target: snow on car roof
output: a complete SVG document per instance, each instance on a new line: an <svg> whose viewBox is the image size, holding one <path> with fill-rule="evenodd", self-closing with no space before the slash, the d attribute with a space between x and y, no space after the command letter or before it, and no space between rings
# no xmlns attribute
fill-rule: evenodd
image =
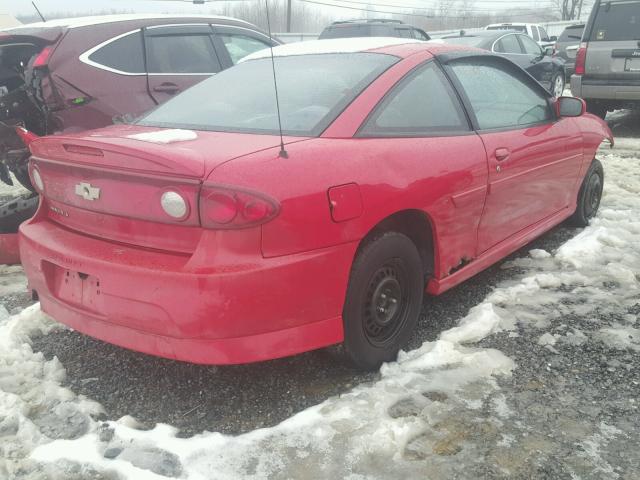
<svg viewBox="0 0 640 480"><path fill-rule="evenodd" d="M419 40L391 37L358 37L354 38L346 38L319 40L315 40L292 43L279 46L273 48L273 56L287 56L317 54L342 53L351 53L371 50L389 46L418 43L427 43ZM256 52L245 57L239 61L245 61L268 57L270 56L270 49L267 48Z"/></svg>
<svg viewBox="0 0 640 480"><path fill-rule="evenodd" d="M194 14L116 14L112 15L89 16L81 17L56 19L44 22L38 22L26 24L9 29L5 29L5 31L13 31L25 28L31 29L36 28L58 27L75 28L117 22L135 20L169 19L176 18L202 18L210 21L215 20L230 20L249 25L253 25L248 22L235 18L225 16Z"/></svg>

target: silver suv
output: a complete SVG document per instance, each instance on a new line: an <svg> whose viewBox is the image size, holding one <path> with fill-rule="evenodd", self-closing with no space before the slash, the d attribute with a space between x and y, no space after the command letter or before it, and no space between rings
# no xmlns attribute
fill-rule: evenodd
<svg viewBox="0 0 640 480"><path fill-rule="evenodd" d="M582 36L582 41L576 55L575 73L571 78L571 90L573 95L586 99L588 111L604 118L607 112L620 108L640 108L640 0L596 0Z"/></svg>

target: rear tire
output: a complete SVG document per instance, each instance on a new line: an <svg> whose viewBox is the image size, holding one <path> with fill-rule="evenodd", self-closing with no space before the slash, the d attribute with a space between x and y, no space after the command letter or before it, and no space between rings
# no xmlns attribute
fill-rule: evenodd
<svg viewBox="0 0 640 480"><path fill-rule="evenodd" d="M570 224L579 227L586 227L590 221L596 214L599 207L602 195L604 182L604 173L602 165L598 159L594 159L583 181L578 194L577 205L576 211L569 220Z"/></svg>
<svg viewBox="0 0 640 480"><path fill-rule="evenodd" d="M587 112L591 113L603 119L603 121L606 117L608 109L606 105L604 104L588 100L587 99L586 106Z"/></svg>
<svg viewBox="0 0 640 480"><path fill-rule="evenodd" d="M379 368L382 363L395 360L399 351L406 343L415 328L420 313L424 288L424 281L421 258L415 245L407 236L394 232L386 232L374 238L362 247L353 264L343 312L345 351L354 365L361 369L372 370Z"/></svg>

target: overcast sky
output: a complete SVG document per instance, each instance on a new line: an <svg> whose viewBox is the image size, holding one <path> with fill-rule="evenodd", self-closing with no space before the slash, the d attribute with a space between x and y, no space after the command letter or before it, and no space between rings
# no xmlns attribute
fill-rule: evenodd
<svg viewBox="0 0 640 480"><path fill-rule="evenodd" d="M174 0L36 0L36 4L43 13L50 12L65 12L90 13L113 9L131 10L141 13L165 12L174 13L209 13L214 5L210 3L203 5L194 5L190 2ZM517 7L540 8L551 8L553 0L456 0L457 7L466 2L472 10L502 10ZM32 14L34 10L30 0L0 0L0 9L15 16ZM409 6L414 5L419 8L429 8L438 6L439 0L369 0L369 4L377 4ZM341 11L348 16L358 16L358 11L326 7L333 11ZM343 4L355 6L358 2L353 1ZM257 0L229 0L233 1L259 1ZM380 6L380 10L385 9L384 5ZM591 3L591 0L586 0L585 3Z"/></svg>

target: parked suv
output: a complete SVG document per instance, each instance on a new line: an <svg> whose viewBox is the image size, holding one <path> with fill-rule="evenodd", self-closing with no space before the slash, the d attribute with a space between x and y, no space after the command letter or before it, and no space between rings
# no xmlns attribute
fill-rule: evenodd
<svg viewBox="0 0 640 480"><path fill-rule="evenodd" d="M324 29L318 39L346 38L355 37L394 37L409 38L421 40L430 40L430 36L423 30L404 23L398 20L384 19L355 19L357 20L336 21Z"/></svg>
<svg viewBox="0 0 640 480"><path fill-rule="evenodd" d="M527 35L537 42L543 49L553 45L558 38L554 36L549 37L544 27L538 24L524 23L501 23L499 24L492 24L485 27L486 30L513 30Z"/></svg>
<svg viewBox="0 0 640 480"><path fill-rule="evenodd" d="M580 46L576 55L575 73L571 78L571 90L574 95L586 99L588 111L605 118L607 112L620 108L640 108L640 0L596 0L586 25Z"/></svg>
<svg viewBox="0 0 640 480"><path fill-rule="evenodd" d="M574 72L576 53L580 43L585 25L583 24L577 24L566 27L559 37L555 45L555 54L565 61L565 69L568 80Z"/></svg>
<svg viewBox="0 0 640 480"><path fill-rule="evenodd" d="M245 55L277 43L266 34L247 22L226 17L159 15L112 15L56 20L9 29L0 34L0 166L0 176L7 184L12 182L8 170L12 171L19 182L32 190L27 171L28 150L12 126L21 125L38 135L63 132L67 133L105 126L122 120L123 116L137 117L185 89L232 65Z"/></svg>

